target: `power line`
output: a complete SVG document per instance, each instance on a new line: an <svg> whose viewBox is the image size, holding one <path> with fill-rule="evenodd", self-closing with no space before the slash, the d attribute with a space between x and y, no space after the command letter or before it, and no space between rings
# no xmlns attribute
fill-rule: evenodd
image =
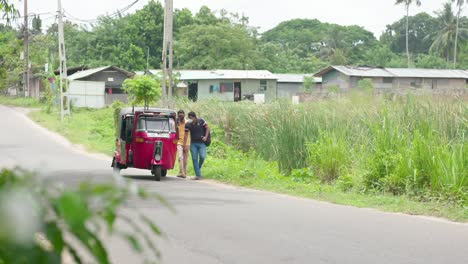
<svg viewBox="0 0 468 264"><path fill-rule="evenodd" d="M28 14L27 18L28 16L31 20L31 16L39 16L51 14L54 14L54 12L46 12L44 13L28 13ZM20 18L25 18L24 14L23 16L16 16L11 19L11 20L22 19ZM7 21L7 19L5 18L0 18L0 21Z"/></svg>
<svg viewBox="0 0 468 264"><path fill-rule="evenodd" d="M122 14L127 11L131 8L137 3L139 2L139 0L135 0L135 1L124 7L120 9L109 15L105 14L106 15L98 15L97 18L93 19L81 19L75 16L68 12L69 11L64 10L64 12L67 16L73 20L78 21L84 23L94 23L99 21L99 17L103 16L109 18L114 18Z"/></svg>

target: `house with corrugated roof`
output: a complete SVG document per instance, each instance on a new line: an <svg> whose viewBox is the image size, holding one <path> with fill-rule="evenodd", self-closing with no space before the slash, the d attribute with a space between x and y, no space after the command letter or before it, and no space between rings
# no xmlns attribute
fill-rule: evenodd
<svg viewBox="0 0 468 264"><path fill-rule="evenodd" d="M75 106L80 107L101 108L112 103L113 101L118 100L125 102L127 101L127 96L122 89L122 85L125 80L134 76L135 74L115 66L105 66L102 67L78 71L68 77L69 83L69 90L70 102Z"/></svg>
<svg viewBox="0 0 468 264"><path fill-rule="evenodd" d="M290 98L295 95L303 91L304 85L304 78L309 77L313 77L313 85L312 90L320 90L321 88L322 78L318 77L314 77L310 74L275 74L278 78L277 80L278 98Z"/></svg>
<svg viewBox="0 0 468 264"><path fill-rule="evenodd" d="M238 101L246 99L252 99L255 94L264 94L266 102L277 98L277 77L269 71L263 70L179 70L174 72L176 78L187 86L186 90L184 94L193 101L209 99L217 99L225 101ZM160 74L160 70L148 70L146 74ZM180 82L177 86L184 87Z"/></svg>
<svg viewBox="0 0 468 264"><path fill-rule="evenodd" d="M361 66L356 67L342 66L330 66L313 75L322 78L322 86L325 90L331 87L337 87L343 92L358 86L358 82L363 79L371 79L375 89L418 89L416 88L433 90L452 89L464 89L468 83L468 72L463 70L439 69L402 68L389 68Z"/></svg>

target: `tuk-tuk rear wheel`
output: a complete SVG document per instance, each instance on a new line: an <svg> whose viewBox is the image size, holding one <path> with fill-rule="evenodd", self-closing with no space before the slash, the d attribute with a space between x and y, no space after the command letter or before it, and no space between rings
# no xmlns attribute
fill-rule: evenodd
<svg viewBox="0 0 468 264"><path fill-rule="evenodd" d="M151 171L154 176L156 181L160 181L162 176L162 170L160 166L153 166Z"/></svg>
<svg viewBox="0 0 468 264"><path fill-rule="evenodd" d="M166 177L167 175L167 169L162 169L161 172L162 172L161 175L162 177Z"/></svg>
<svg viewBox="0 0 468 264"><path fill-rule="evenodd" d="M120 173L121 168L119 164L115 159L114 157L113 163L112 165L114 173Z"/></svg>

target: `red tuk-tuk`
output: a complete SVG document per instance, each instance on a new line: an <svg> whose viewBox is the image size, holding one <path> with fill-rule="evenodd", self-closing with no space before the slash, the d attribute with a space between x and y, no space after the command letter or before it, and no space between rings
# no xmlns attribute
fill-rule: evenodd
<svg viewBox="0 0 468 264"><path fill-rule="evenodd" d="M116 121L116 135L114 157L112 163L112 167L117 171L131 167L141 169L150 170L155 177L156 181L160 181L161 177L165 177L168 169L173 169L175 164L177 143L176 126L176 112L168 109L152 108L125 108L120 111Z"/></svg>

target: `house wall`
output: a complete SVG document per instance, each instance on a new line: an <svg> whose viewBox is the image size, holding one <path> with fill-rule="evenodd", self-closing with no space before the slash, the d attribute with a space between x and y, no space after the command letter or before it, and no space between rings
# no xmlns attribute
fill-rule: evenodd
<svg viewBox="0 0 468 264"><path fill-rule="evenodd" d="M343 92L351 88L351 82L350 77L338 71L334 70L327 73L322 76L322 88L326 90L327 90L331 87L336 86Z"/></svg>
<svg viewBox="0 0 468 264"><path fill-rule="evenodd" d="M277 84L278 94L278 98L287 98L291 97L301 90L303 83L290 83L278 82Z"/></svg>
<svg viewBox="0 0 468 264"><path fill-rule="evenodd" d="M29 96L35 98L39 98L42 90L42 77L34 77L29 80Z"/></svg>
<svg viewBox="0 0 468 264"><path fill-rule="evenodd" d="M391 89L393 88L395 83L395 79L393 77L392 79L392 83L384 83L384 78L382 77L365 78L363 77L351 76L350 79L350 87L353 88L357 88L360 80L366 79L370 79L372 82L374 88L377 89Z"/></svg>
<svg viewBox="0 0 468 264"><path fill-rule="evenodd" d="M241 94L243 95L248 94L263 93L259 91L260 87L260 80L198 80L198 100L216 99L224 101L234 101L234 92L227 92L221 93L217 91L210 93L210 86L213 85L220 86L220 83L227 82L241 82ZM275 100L276 96L276 80L267 80L267 90L264 92L267 101Z"/></svg>
<svg viewBox="0 0 468 264"><path fill-rule="evenodd" d="M112 88L114 93L119 93L122 91L116 90L113 89L117 89L121 89L122 85L122 83L129 77L123 73L119 71L111 69L109 69L94 74L85 78L80 79L80 81L84 81L103 82L105 83L105 88Z"/></svg>
<svg viewBox="0 0 468 264"><path fill-rule="evenodd" d="M373 77L366 79L371 79L375 89L381 90L392 89L412 89L416 88L425 89L462 89L466 87L466 79L452 79L430 78L402 78L394 77L391 83L384 83L384 77ZM323 76L323 88L327 89L332 86L338 86L342 92L347 90L358 87L359 81L367 78L354 76L348 76L335 70L328 73Z"/></svg>
<svg viewBox="0 0 468 264"><path fill-rule="evenodd" d="M105 106L105 95L104 91L105 87L105 82L81 81L75 81L70 81L69 91L70 101L74 106L79 107L102 108Z"/></svg>
<svg viewBox="0 0 468 264"><path fill-rule="evenodd" d="M412 88L435 89L440 89L438 90L447 89L461 89L465 88L466 83L466 79L440 79L432 78L434 79L422 78L397 78L394 82L394 88Z"/></svg>

